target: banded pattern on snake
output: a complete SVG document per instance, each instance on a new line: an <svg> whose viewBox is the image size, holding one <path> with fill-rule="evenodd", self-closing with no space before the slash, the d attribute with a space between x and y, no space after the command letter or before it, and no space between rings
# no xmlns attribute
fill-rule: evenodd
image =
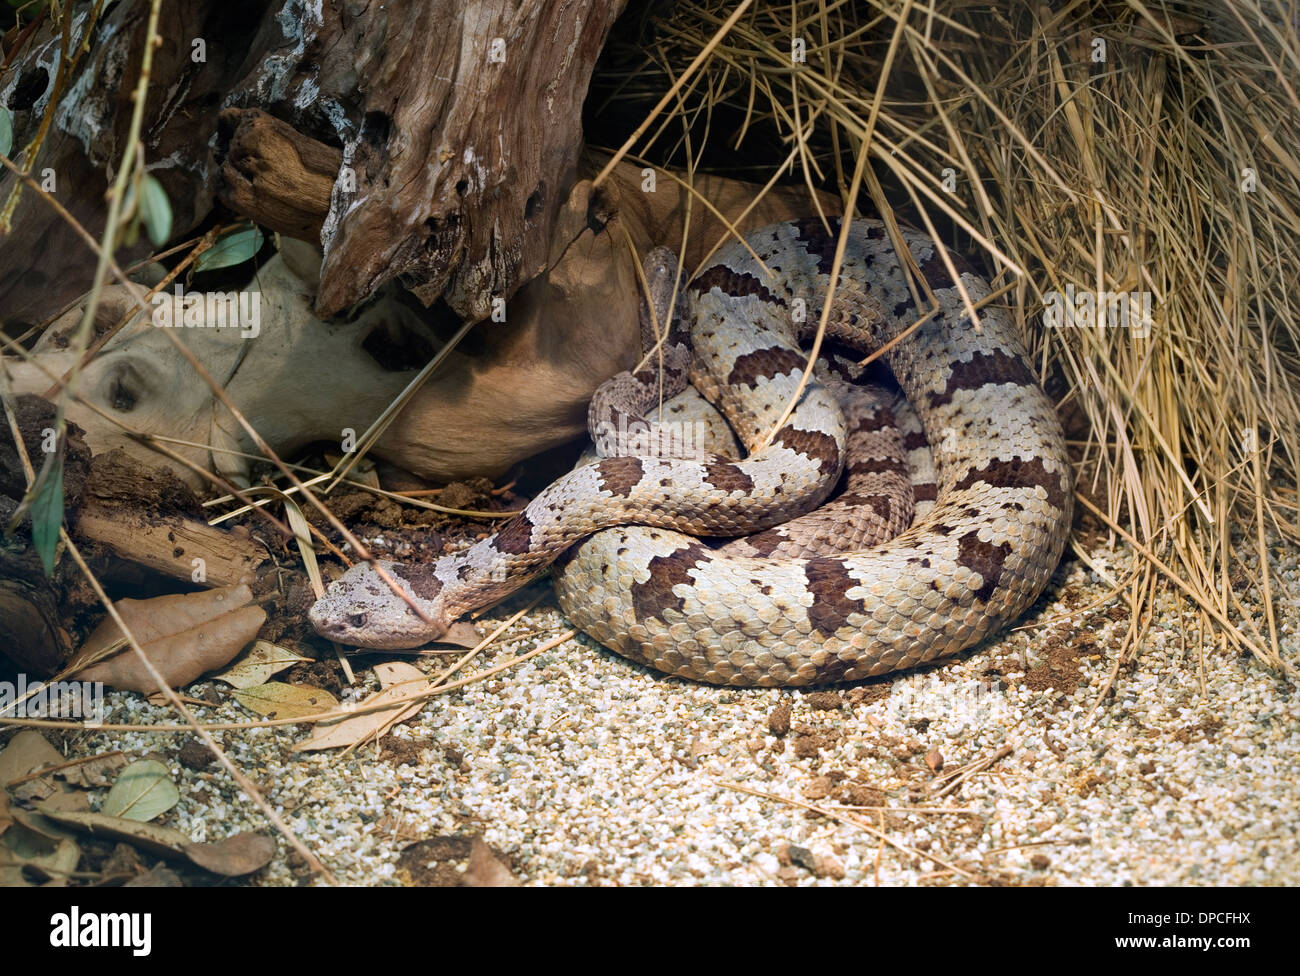
<svg viewBox="0 0 1300 976"><path fill-rule="evenodd" d="M760 262L739 242L722 249L684 293L690 328L690 380L723 414L750 453L741 461L707 453L693 457L631 456L602 458L555 481L494 535L469 549L425 565L384 563L431 620L426 624L364 563L348 571L310 611L313 626L330 640L376 648L413 647L436 638L455 619L520 587L551 563L560 607L577 627L620 654L669 674L717 684L789 686L852 680L914 666L961 651L1024 612L1046 586L1067 542L1072 506L1070 469L1059 418L1030 373L1011 318L994 304L981 308L978 332L932 241L904 230L912 260L938 306L928 319L918 307L888 235L878 221L854 220L828 323L827 337L863 352L880 349L910 408L879 399L845 412L827 370L804 388L792 413L766 445L761 440L780 420L807 364L798 340L820 317L840 224L812 219L764 227L746 239ZM907 459L918 459L919 426L933 460L932 482L912 472L916 515L904 530L908 480L888 456L849 458L852 435L893 412ZM848 462L850 490L806 544L769 531L820 506L840 482ZM950 256L973 303L987 297L990 289L956 254ZM880 491L851 484L854 476L886 480ZM858 533L852 525L885 524L884 535ZM702 538L748 536L725 545Z"/></svg>

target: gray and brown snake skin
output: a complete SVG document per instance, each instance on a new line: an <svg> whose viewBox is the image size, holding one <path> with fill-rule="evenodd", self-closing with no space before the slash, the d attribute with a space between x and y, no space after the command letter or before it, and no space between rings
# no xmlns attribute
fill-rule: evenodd
<svg viewBox="0 0 1300 976"><path fill-rule="evenodd" d="M1067 541L1073 505L1070 470L1059 418L1029 370L1011 318L994 304L980 310L981 330L972 328L959 292L929 238L903 231L911 256L939 306L936 313L890 348L884 357L913 412L912 431L898 421L908 458L933 456L933 482L913 475L916 515L909 528L869 547L852 531L812 531L824 544L788 544L774 528L820 506L844 475L849 481L829 524L898 520L897 473L892 459L850 456L852 438L887 402L845 414L830 381L808 383L790 417L765 448L760 444L796 391L807 361L797 341L819 321L840 224L811 219L765 227L747 238L762 266L737 242L723 249L684 292L691 348L690 380L724 415L751 454L739 461L717 455L608 457L576 469L548 487L492 537L428 565L381 563L405 586L432 623L424 622L364 563L343 575L309 613L317 632L332 640L372 648L411 648L437 638L453 620L518 588L551 564L561 609L576 626L617 653L662 672L718 685L799 686L854 680L920 665L964 650L1024 612L1046 586ZM914 299L887 233L876 221L854 220L830 315L827 338L869 352L895 339L923 314ZM971 301L989 295L987 284L950 252ZM893 487L871 489L871 477L895 480ZM696 537L745 536L724 545ZM918 421L930 451L918 450Z"/></svg>

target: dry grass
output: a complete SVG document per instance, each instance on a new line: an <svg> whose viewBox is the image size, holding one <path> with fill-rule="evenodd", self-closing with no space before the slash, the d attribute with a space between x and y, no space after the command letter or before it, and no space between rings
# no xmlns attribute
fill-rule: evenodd
<svg viewBox="0 0 1300 976"><path fill-rule="evenodd" d="M1199 609L1204 629L1288 674L1274 616L1275 601L1296 599L1267 570L1266 547L1300 539L1296 487L1300 448L1300 306L1290 292L1300 273L1300 133L1300 11L1260 0L1174 3L1115 2L1011 3L800 0L788 5L758 4L744 13L682 87L674 112L650 126L633 150L673 165L700 165L761 183L779 175L853 196L858 148L865 142L870 159L861 179L878 212L932 230L963 250L985 252L995 287L1009 283L1011 301L1044 377L1056 376L1064 413L1076 415L1079 492L1095 502L1104 531L1139 542L1139 559L1123 588L1136 620L1120 658L1137 653L1154 598L1171 583ZM596 96L627 116L657 100L715 36L735 2L672 4L670 20L645 19L642 36L608 51ZM1126 327L1091 319L1049 328L1042 314L1050 293L1148 293L1149 329L1134 314ZM1243 608L1236 593L1253 585L1260 614ZM1257 571L1239 561L1243 542L1259 551ZM793 63L795 38L803 41L807 60Z"/></svg>

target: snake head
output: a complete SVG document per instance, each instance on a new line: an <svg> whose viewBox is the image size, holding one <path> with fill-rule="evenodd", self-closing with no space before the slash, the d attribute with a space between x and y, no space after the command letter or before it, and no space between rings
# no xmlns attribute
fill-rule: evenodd
<svg viewBox="0 0 1300 976"><path fill-rule="evenodd" d="M308 616L317 633L329 640L345 644L375 649L400 649L416 647L437 639L445 633L451 622L442 600L442 583L432 566L420 566L381 560L375 564L411 598L409 603L368 563L358 563L332 584L324 595L311 607ZM420 609L426 619L417 614L411 603Z"/></svg>

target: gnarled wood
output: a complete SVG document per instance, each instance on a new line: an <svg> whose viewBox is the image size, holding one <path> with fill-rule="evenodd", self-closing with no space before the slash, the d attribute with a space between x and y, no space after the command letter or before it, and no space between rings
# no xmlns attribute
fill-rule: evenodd
<svg viewBox="0 0 1300 976"><path fill-rule="evenodd" d="M94 457L80 504L68 519L74 538L108 547L118 557L179 580L221 587L252 578L257 568L269 558L266 549L251 538L207 525L202 516L202 510L192 490L166 468L146 467L120 450Z"/></svg>
<svg viewBox="0 0 1300 976"><path fill-rule="evenodd" d="M281 0L263 6L238 0L170 0L163 7L142 132L146 162L172 201L176 238L193 229L211 211L216 170L211 148L222 108L259 108L340 153L343 164L332 176L307 159L302 171L331 179L332 205L319 238L327 251L318 309L325 316L350 306L398 276L427 305L441 294L468 320L487 316L493 296L509 297L545 266L555 218L574 177L582 136L580 114L592 67L625 0L457 0L361 5L332 0L312 4ZM146 0L110 3L97 23L79 11L71 42L90 47L69 79L33 173L53 172L59 200L97 237L102 232L106 178L133 147L124 147L149 4ZM13 232L0 240L0 320L36 321L50 315L86 289L95 264L93 255L47 204L27 189L15 215ZM53 16L27 42L0 83L0 97L13 114L16 152L34 137L53 92L62 28ZM271 224L287 234L316 233L292 213L282 213ZM235 184L226 190L245 209L249 188ZM6 198L16 177L0 174L0 199ZM261 170L263 184L273 182L273 169Z"/></svg>
<svg viewBox="0 0 1300 976"><path fill-rule="evenodd" d="M258 108L223 110L220 119L221 150L217 196L226 206L281 234L307 241L318 241L342 158L342 151L306 136Z"/></svg>
<svg viewBox="0 0 1300 976"><path fill-rule="evenodd" d="M535 0L514 4L481 0L431 0L425 3L391 4L356 41L357 53L366 56L363 123L358 137L345 143L344 163L356 171L355 191L336 181L334 203L322 235L325 253L317 312L326 316L349 306L398 275L426 305L441 295L462 318L475 321L489 315L493 297L507 297L544 268L552 237L552 222L572 181L581 144L581 108L595 60L625 0Z"/></svg>

